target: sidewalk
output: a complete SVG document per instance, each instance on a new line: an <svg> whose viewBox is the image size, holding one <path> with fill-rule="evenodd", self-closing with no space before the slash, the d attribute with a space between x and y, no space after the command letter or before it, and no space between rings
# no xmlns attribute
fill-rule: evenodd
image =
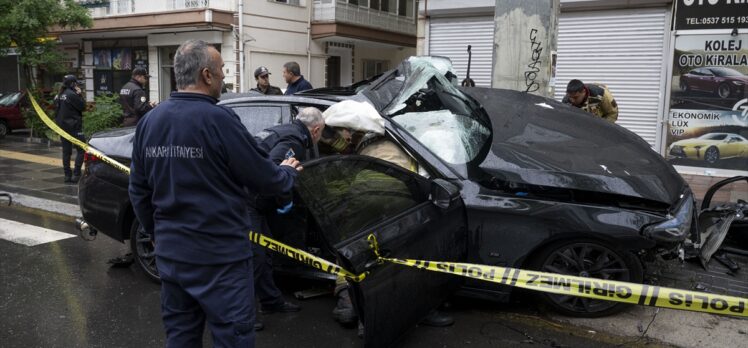
<svg viewBox="0 0 748 348"><path fill-rule="evenodd" d="M635 306L623 313L610 317L591 319L571 318L550 314L549 319L558 323L584 328L591 333L609 334L631 338L624 346L629 347L647 345L651 340L682 347L748 347L748 320L738 318L699 313ZM0 190L13 194L15 205L31 209L42 210L71 217L80 216L77 198L77 185L64 184L60 157L61 147L24 142L22 137L10 136L0 140ZM726 267L715 260L711 260L708 271L696 263L660 260L648 266L647 277L650 283L661 286L731 295L748 299L748 257L731 256L732 259L740 265L741 269L733 274Z"/></svg>

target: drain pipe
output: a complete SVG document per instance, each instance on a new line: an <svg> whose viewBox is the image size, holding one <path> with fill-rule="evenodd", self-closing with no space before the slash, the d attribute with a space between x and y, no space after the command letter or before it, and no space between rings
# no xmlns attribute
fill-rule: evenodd
<svg viewBox="0 0 748 348"><path fill-rule="evenodd" d="M245 89L245 63L244 40L244 27L243 23L244 9L244 1L240 0L238 6L239 17L238 21L239 29L239 50L240 56L239 63L240 67L239 80L239 93L243 93Z"/></svg>
<svg viewBox="0 0 748 348"><path fill-rule="evenodd" d="M311 79L311 30L312 12L313 0L307 0L308 13L307 34L308 34L307 41L307 79Z"/></svg>

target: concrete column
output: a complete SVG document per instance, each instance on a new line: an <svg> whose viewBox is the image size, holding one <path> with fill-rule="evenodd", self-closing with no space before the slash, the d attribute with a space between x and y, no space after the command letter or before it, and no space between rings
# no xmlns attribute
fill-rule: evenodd
<svg viewBox="0 0 748 348"><path fill-rule="evenodd" d="M551 80L555 66L555 58L557 43L558 18L560 14L560 7L559 0L497 0L495 10L495 24L492 87L497 88L512 89L549 97L553 97L553 84Z"/></svg>

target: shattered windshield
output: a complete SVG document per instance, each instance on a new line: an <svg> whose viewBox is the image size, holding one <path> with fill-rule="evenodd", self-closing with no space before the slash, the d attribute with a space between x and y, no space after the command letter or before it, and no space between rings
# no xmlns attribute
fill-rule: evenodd
<svg viewBox="0 0 748 348"><path fill-rule="evenodd" d="M402 90L384 113L390 116L394 122L401 126L438 157L450 164L465 164L475 159L491 135L490 125L478 118L479 106L454 86L444 76L444 67L438 68L433 66L429 60L416 60L410 59L412 73L408 75Z"/></svg>

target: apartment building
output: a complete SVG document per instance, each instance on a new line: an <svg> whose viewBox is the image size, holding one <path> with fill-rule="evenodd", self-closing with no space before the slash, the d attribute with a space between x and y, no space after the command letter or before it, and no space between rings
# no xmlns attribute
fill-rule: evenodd
<svg viewBox="0 0 748 348"><path fill-rule="evenodd" d="M402 58L415 54L416 40L416 0L135 0L79 0L80 4L89 9L94 20L92 28L73 30L53 30L49 33L58 39L60 49L66 54L69 72L85 79L87 99L91 100L98 93L116 92L129 79L130 71L136 67L147 67L152 76L148 88L152 100L164 100L176 88L172 67L174 54L179 44L189 39L201 39L214 45L220 50L225 63L224 71L228 87L234 91L247 91L255 84L253 70L262 65L271 70L271 84L285 88L280 69L285 62L296 61L302 68L302 73L316 87L346 85L394 67ZM0 74L15 74L16 67L8 65ZM60 76L45 76L45 85L54 82Z"/></svg>

